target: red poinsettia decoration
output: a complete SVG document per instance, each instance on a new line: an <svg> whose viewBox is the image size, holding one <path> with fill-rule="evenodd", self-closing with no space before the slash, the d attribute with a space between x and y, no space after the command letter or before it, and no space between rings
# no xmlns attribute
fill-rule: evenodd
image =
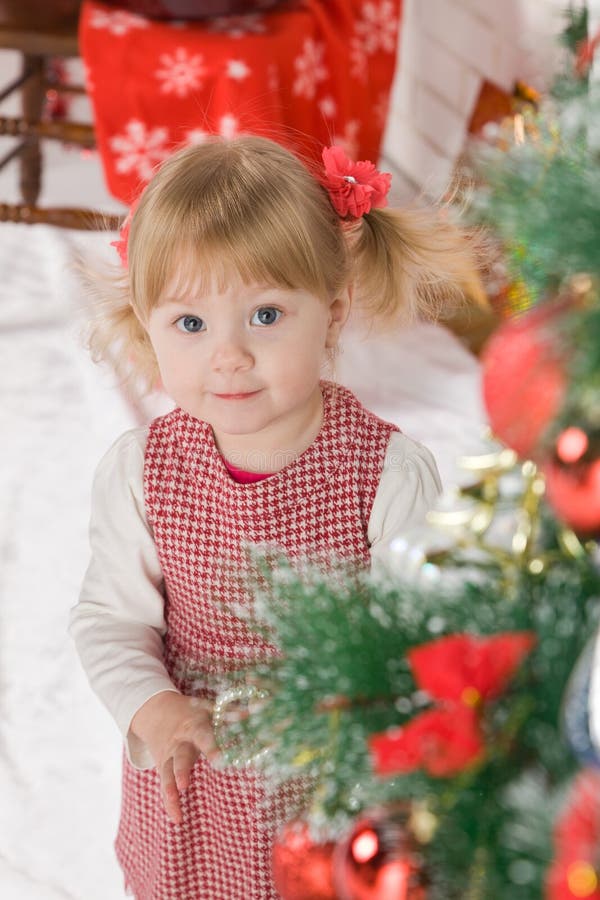
<svg viewBox="0 0 600 900"><path fill-rule="evenodd" d="M347 157L340 146L332 146L323 150L322 155L326 173L321 181L329 194L331 202L338 214L343 218L358 218L374 209L387 206L387 196L391 183L391 174L378 171L373 163L369 161L354 162Z"/></svg>
<svg viewBox="0 0 600 900"><path fill-rule="evenodd" d="M547 900L573 900L580 897L589 900L600 900L600 772L592 769L585 769L576 776L564 808L555 822L554 833L555 859L547 874L545 896Z"/></svg>
<svg viewBox="0 0 600 900"><path fill-rule="evenodd" d="M451 776L476 763L483 753L485 746L480 724L481 705L501 695L524 658L534 645L535 636L528 632L512 632L486 638L470 635L451 635L417 647L407 654L417 686L439 702L438 706L417 716L406 725L371 737L370 742L376 772L380 775L402 774L420 768L437 777Z"/></svg>
<svg viewBox="0 0 600 900"><path fill-rule="evenodd" d="M436 777L450 777L478 760L483 752L484 746L476 714L472 708L457 706L456 708L434 709L422 713L404 727L373 736L370 740L370 746L375 756L375 767L378 775L386 776L405 773L421 768Z"/></svg>

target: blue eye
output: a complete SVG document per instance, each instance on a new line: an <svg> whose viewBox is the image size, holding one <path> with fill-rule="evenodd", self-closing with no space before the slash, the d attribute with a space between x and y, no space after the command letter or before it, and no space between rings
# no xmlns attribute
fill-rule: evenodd
<svg viewBox="0 0 600 900"><path fill-rule="evenodd" d="M175 323L176 327L181 331L185 333L196 333L205 330L206 326L203 320L197 316L187 315L185 316L181 316Z"/></svg>
<svg viewBox="0 0 600 900"><path fill-rule="evenodd" d="M251 319L251 325L271 325L278 321L282 314L281 310L274 307L260 307L253 315Z"/></svg>

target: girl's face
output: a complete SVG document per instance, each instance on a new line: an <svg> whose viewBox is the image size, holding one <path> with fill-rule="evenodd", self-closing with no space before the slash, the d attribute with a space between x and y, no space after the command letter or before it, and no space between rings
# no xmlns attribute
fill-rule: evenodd
<svg viewBox="0 0 600 900"><path fill-rule="evenodd" d="M349 298L345 296L329 304L306 291L238 284L224 291L198 295L188 288L183 296L167 289L161 302L150 314L146 327L156 355L164 388L177 405L191 415L211 425L220 450L235 464L236 449L242 453L239 459L259 471L276 471L279 467L277 453L288 454L305 450L308 431L320 425L321 405L319 381L326 348L335 346L349 308ZM254 451L258 455L253 463L251 455Z"/></svg>

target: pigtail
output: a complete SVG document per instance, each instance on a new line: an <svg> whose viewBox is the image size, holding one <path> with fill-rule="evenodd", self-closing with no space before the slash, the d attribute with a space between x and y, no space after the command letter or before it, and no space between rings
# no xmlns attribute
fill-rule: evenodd
<svg viewBox="0 0 600 900"><path fill-rule="evenodd" d="M158 369L153 350L146 331L135 313L130 300L128 274L119 267L118 273L113 266L109 271L107 266L92 269L88 263L77 262L76 267L84 289L88 319L83 339L95 363L107 362L123 382L135 381L137 387L143 391L151 390L157 383Z"/></svg>
<svg viewBox="0 0 600 900"><path fill-rule="evenodd" d="M481 305L486 305L477 267L477 236L469 236L450 221L444 211L436 208L373 209L357 221L348 232L352 259L356 301L369 316L384 322L409 322L421 318L436 318L456 310L468 298Z"/></svg>

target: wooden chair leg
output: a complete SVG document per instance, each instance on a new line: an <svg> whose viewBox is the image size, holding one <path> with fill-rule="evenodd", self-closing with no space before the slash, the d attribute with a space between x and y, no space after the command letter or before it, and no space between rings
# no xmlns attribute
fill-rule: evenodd
<svg viewBox="0 0 600 900"><path fill-rule="evenodd" d="M21 90L21 97L23 118L29 122L38 122L42 115L45 93L45 57L37 55L23 54L23 67L28 76ZM20 156L20 189L23 200L26 205L34 207L37 203L41 187L42 160L40 143L39 139L32 137L25 143Z"/></svg>
<svg viewBox="0 0 600 900"><path fill-rule="evenodd" d="M25 204L17 204L13 205L0 203L0 222L8 222L30 224L45 224L72 229L86 230L117 231L123 222L123 216L104 214L98 210L62 207L57 208L39 207L32 207Z"/></svg>

